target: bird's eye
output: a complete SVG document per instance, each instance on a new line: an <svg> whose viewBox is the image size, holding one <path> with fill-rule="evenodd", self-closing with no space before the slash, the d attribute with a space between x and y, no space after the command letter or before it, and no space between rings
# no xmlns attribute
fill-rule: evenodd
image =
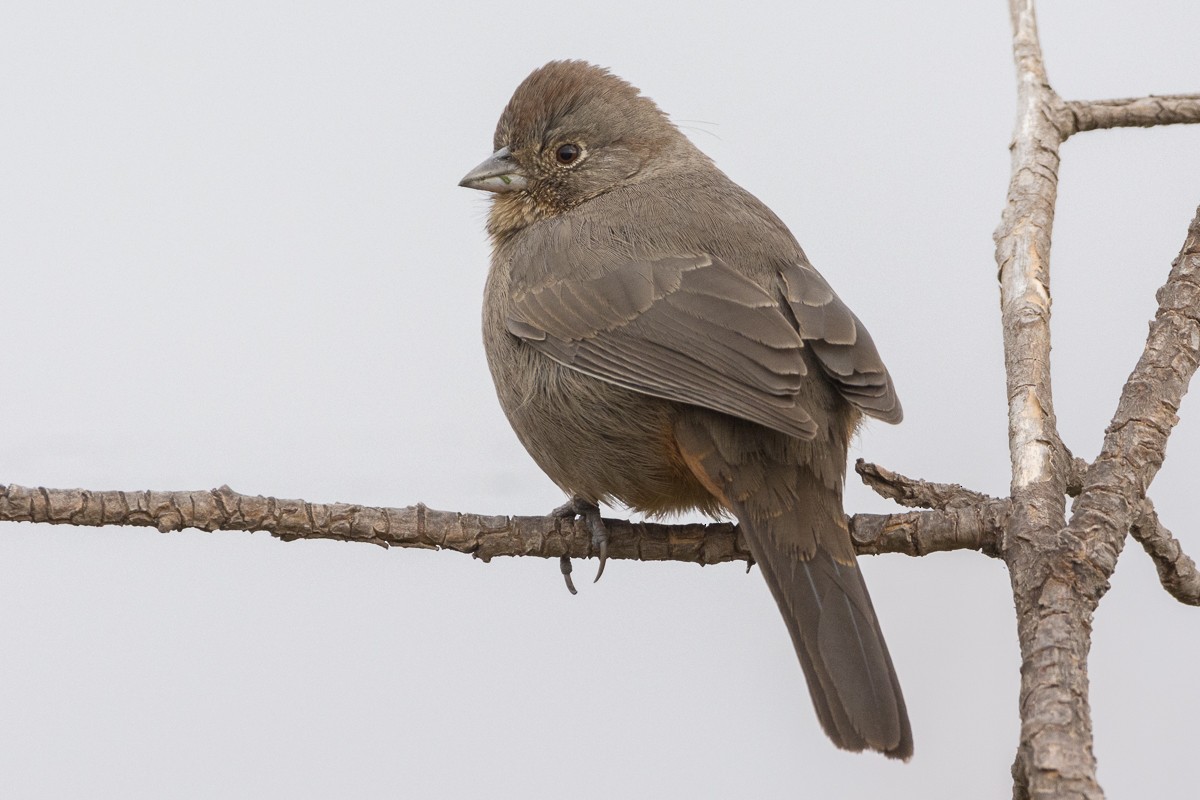
<svg viewBox="0 0 1200 800"><path fill-rule="evenodd" d="M557 161L561 164L565 165L570 164L577 160L581 154L581 150L577 145L568 143L558 147L555 154Z"/></svg>

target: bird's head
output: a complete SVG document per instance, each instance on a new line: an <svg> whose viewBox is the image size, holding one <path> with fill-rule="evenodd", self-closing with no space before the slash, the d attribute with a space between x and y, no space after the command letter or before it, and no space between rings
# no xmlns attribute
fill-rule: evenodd
<svg viewBox="0 0 1200 800"><path fill-rule="evenodd" d="M645 178L662 167L697 152L652 100L640 94L638 89L604 69L581 61L554 61L534 71L518 87L501 116L494 137L494 154L464 177L459 185L495 193L488 228L494 239L501 240L536 221L560 214L598 195Z"/></svg>

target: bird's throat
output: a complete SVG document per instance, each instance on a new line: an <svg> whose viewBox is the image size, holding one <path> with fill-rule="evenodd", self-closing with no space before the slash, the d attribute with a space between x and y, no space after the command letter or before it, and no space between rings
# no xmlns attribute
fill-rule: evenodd
<svg viewBox="0 0 1200 800"><path fill-rule="evenodd" d="M549 216L544 205L540 204L527 192L519 191L508 193L502 193L493 196L487 223L487 231L495 246L506 241L515 234L536 222Z"/></svg>

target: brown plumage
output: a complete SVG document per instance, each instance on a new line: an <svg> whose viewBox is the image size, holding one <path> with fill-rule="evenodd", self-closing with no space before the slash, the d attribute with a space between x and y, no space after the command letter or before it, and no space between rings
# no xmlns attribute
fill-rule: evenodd
<svg viewBox="0 0 1200 800"><path fill-rule="evenodd" d="M848 442L863 413L897 423L902 413L890 378L867 331L811 265L783 223L758 200L727 178L638 90L599 67L568 60L539 68L516 89L496 128L494 156L467 175L462 185L496 192L487 226L495 247L484 299L484 343L501 403L518 437L544 471L567 493L587 503L615 502L652 515L693 510L735 514L790 630L821 725L839 747L908 758L913 742L901 690L855 558L841 503Z"/></svg>

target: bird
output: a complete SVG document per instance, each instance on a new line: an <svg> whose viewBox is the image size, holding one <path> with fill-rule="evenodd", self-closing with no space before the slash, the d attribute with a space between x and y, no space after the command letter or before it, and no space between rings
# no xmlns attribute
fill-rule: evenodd
<svg viewBox="0 0 1200 800"><path fill-rule="evenodd" d="M903 761L912 756L912 729L895 669L856 559L842 500L848 445L864 415L897 424L903 413L890 375L867 329L816 270L786 226L767 206L724 174L685 136L651 98L608 70L580 60L560 60L538 67L520 83L498 119L491 154L459 183L491 194L486 228L493 249L483 299L483 343L500 404L518 438L538 465L570 498L554 514L585 519L604 565L606 535L598 504L619 505L654 517L690 511L735 517L789 629L819 722L835 746L852 751L872 750Z"/></svg>

